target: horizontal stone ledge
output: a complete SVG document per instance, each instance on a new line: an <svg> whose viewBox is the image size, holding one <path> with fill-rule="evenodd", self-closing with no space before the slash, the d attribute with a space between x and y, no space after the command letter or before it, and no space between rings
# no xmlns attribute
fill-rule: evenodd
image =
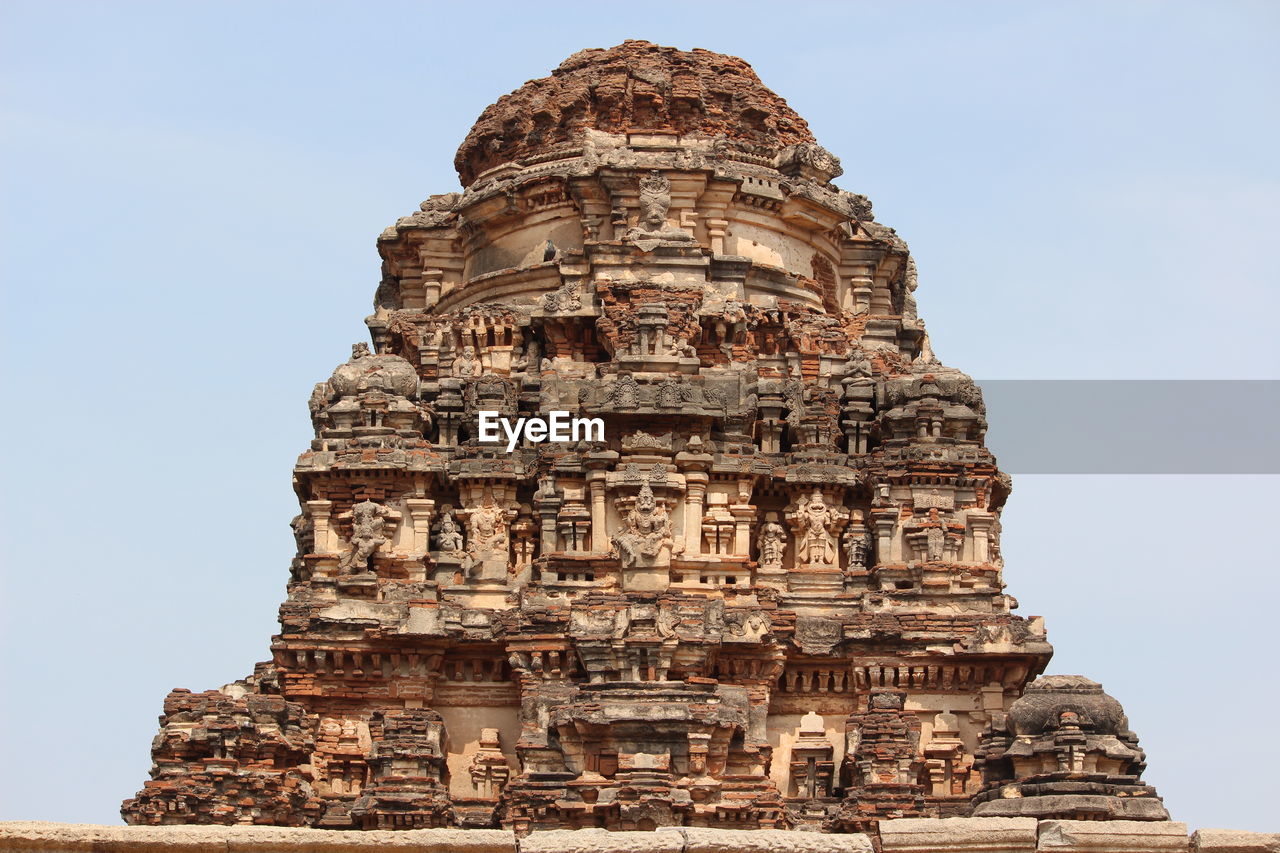
<svg viewBox="0 0 1280 853"><path fill-rule="evenodd" d="M1038 822L1033 818L1022 817L1006 818L953 818L903 818L879 822L879 831L882 850L886 853L935 853L939 851L989 851L993 853L1030 853L1036 852Z"/></svg>
<svg viewBox="0 0 1280 853"><path fill-rule="evenodd" d="M764 830L728 830L701 828L671 828L667 831L682 834L687 841L682 853L871 853L874 849L869 836L861 834L830 834L802 831Z"/></svg>
<svg viewBox="0 0 1280 853"><path fill-rule="evenodd" d="M579 829L575 830L555 830L535 831L521 838L518 843L520 853L633 853L683 853L685 840L682 834L667 829L656 831L611 831L604 829Z"/></svg>
<svg viewBox="0 0 1280 853"><path fill-rule="evenodd" d="M520 853L873 853L873 845L865 834L826 834L814 832L773 830L746 830L676 827L661 827L652 832L640 831L613 832L603 829L557 830L537 831L520 839L518 845Z"/></svg>
<svg viewBox="0 0 1280 853"><path fill-rule="evenodd" d="M268 853L381 853L389 848L412 850L422 853L517 853L515 834L502 830L426 829L398 831L352 831L256 826L113 826L24 821L20 822L0 822L0 851L28 851L46 853L147 853L163 851L178 853L239 853L243 851Z"/></svg>
<svg viewBox="0 0 1280 853"><path fill-rule="evenodd" d="M1280 853L1280 833L1258 833L1234 830L1212 829L1201 829L1194 833L1191 840L1191 850L1201 853Z"/></svg>
<svg viewBox="0 0 1280 853"><path fill-rule="evenodd" d="M1059 853L1148 853L1163 851L1170 853L1186 853L1189 848L1186 825L1180 822L1166 821L1136 821L1114 820L1110 821L1044 820L1039 823L1038 850Z"/></svg>
<svg viewBox="0 0 1280 853"><path fill-rule="evenodd" d="M50 853L146 853L162 851L188 853L378 853L393 848L433 853L872 853L872 844L867 835L771 830L732 830L664 826L652 832L613 832L602 829L541 831L520 839L505 830L426 829L399 831L322 830L261 826L110 826L40 822L0 822L0 850ZM881 821L879 829L883 853L1034 853L1038 851L1108 853L1280 853L1280 835L1214 829L1201 830L1188 840L1185 824L1176 822L1035 820L1031 818L914 818Z"/></svg>

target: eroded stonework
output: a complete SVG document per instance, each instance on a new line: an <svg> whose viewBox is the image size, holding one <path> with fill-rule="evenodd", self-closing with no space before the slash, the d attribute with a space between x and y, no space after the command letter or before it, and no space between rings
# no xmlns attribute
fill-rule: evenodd
<svg viewBox="0 0 1280 853"><path fill-rule="evenodd" d="M607 51L585 51L486 110L457 155L465 191L432 197L379 237L384 272L364 343L310 397L315 439L296 465L298 551L271 656L246 680L208 693L173 692L166 701L151 782L122 808L130 824L226 823L374 829L457 827L650 829L661 826L866 832L882 819L980 814L1167 819L1153 791L1138 782L1143 755L1099 687L1058 681L1020 699L1052 654L1040 619L1016 616L1002 579L998 519L1011 485L983 444L986 410L972 380L935 359L915 307L916 271L903 240L873 219L868 200L832 185L841 165L740 59L629 42ZM481 442L479 412L525 420L557 411L604 420L604 440Z"/></svg>

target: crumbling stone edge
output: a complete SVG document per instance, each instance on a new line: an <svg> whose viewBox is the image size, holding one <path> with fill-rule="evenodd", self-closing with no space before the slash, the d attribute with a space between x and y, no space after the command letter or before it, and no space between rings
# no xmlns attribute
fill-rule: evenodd
<svg viewBox="0 0 1280 853"><path fill-rule="evenodd" d="M881 821L877 841L864 834L829 834L773 830L732 830L668 827L651 832L613 832L601 829L543 831L521 838L506 830L425 829L406 831L348 831L246 826L182 826L160 827L112 826L26 821L0 822L0 851L40 851L44 853L149 853L156 850L192 853L379 853L391 847L427 853L869 853L877 849L884 853L1035 853L1039 851L1070 853L1280 853L1280 835L1216 829L1198 830L1188 838L1186 824L1174 822L1042 820L1030 818L942 818Z"/></svg>

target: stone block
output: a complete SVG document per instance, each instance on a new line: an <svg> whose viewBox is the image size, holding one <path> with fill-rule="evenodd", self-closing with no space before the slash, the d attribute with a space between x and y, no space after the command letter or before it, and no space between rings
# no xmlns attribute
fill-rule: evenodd
<svg viewBox="0 0 1280 853"><path fill-rule="evenodd" d="M680 853L684 850L685 840L682 834L668 830L650 831L622 831L614 832L604 829L582 829L578 830L554 830L534 832L519 840L519 853Z"/></svg>
<svg viewBox="0 0 1280 853"><path fill-rule="evenodd" d="M177 853L379 853L389 848L411 850L421 853L517 853L514 833L501 830L428 829L405 831L343 831L294 828L214 825L154 827L121 827L40 822L2 822L0 826L0 851L39 851L43 853L157 853L173 851Z"/></svg>
<svg viewBox="0 0 1280 853"><path fill-rule="evenodd" d="M996 851L1003 853L1028 853L1037 849L1037 822L1030 818L906 818L879 822L879 830L882 850L886 853L936 853L940 851Z"/></svg>
<svg viewBox="0 0 1280 853"><path fill-rule="evenodd" d="M873 847L869 837L861 834L826 834L777 830L730 830L703 828L670 828L658 831L681 834L685 839L683 853L871 853Z"/></svg>
<svg viewBox="0 0 1280 853"><path fill-rule="evenodd" d="M1038 850L1067 851L1087 851L1094 853L1151 853L1158 850L1173 853L1187 853L1189 842L1185 823L1169 821L1106 821L1046 820L1039 823Z"/></svg>
<svg viewBox="0 0 1280 853"><path fill-rule="evenodd" d="M1195 853L1276 853L1280 853L1280 833L1257 833L1233 830L1215 829L1203 829L1195 831L1191 839L1190 849Z"/></svg>
<svg viewBox="0 0 1280 853"><path fill-rule="evenodd" d="M227 827L174 826L170 827L132 827L28 821L0 822L0 851L40 851L44 853L78 853L82 851L98 853L146 853L168 851L176 853L224 853L227 849Z"/></svg>

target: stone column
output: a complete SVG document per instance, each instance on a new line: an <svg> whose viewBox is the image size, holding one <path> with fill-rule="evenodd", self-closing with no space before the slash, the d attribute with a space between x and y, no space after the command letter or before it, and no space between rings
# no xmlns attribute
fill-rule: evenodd
<svg viewBox="0 0 1280 853"><path fill-rule="evenodd" d="M748 504L732 504L729 509L734 518L735 524L734 540L732 550L732 554L736 556L750 556L752 525L756 517L756 507Z"/></svg>
<svg viewBox="0 0 1280 853"><path fill-rule="evenodd" d="M709 477L704 471L688 471L686 475L686 486L684 528L685 547L683 556L687 558L699 555L701 551L702 526L704 509L703 508L706 490Z"/></svg>
<svg viewBox="0 0 1280 853"><path fill-rule="evenodd" d="M981 696L982 710L988 712L998 712L1004 709L1004 689L1002 685L993 682L984 686L980 690Z"/></svg>
<svg viewBox="0 0 1280 853"><path fill-rule="evenodd" d="M588 483L590 491L591 519L591 552L599 554L608 552L610 548L607 526L606 487L607 471L597 469L591 471L588 475Z"/></svg>
<svg viewBox="0 0 1280 853"><path fill-rule="evenodd" d="M440 299L443 274L443 269L426 267L421 274L421 281L424 304L429 305L435 304Z"/></svg>
<svg viewBox="0 0 1280 853"><path fill-rule="evenodd" d="M399 286L402 306L407 309L422 309L426 304L423 296L421 274L407 271L400 276Z"/></svg>
<svg viewBox="0 0 1280 853"><path fill-rule="evenodd" d="M990 562L990 537L994 521L994 517L985 513L981 514L970 513L967 518L969 530L970 547L968 556L971 561L980 564L986 564Z"/></svg>
<svg viewBox="0 0 1280 853"><path fill-rule="evenodd" d="M897 525L898 509L890 509L873 511L872 516L877 538L876 557L876 564L894 562L897 557L895 543L895 533Z"/></svg>
<svg viewBox="0 0 1280 853"><path fill-rule="evenodd" d="M706 223L710 245L712 253L717 255L724 254L724 239L727 232L728 220L721 218L706 218Z"/></svg>
<svg viewBox="0 0 1280 853"><path fill-rule="evenodd" d="M307 512L312 521L313 529L314 547L317 554L331 554L338 551L333 542L333 533L330 523L330 519L332 511L332 502L327 500L306 501Z"/></svg>
<svg viewBox="0 0 1280 853"><path fill-rule="evenodd" d="M430 525L434 515L435 501L431 499L415 498L407 498L404 502L410 521L412 533L412 555L417 556L422 556L427 554L430 548Z"/></svg>
<svg viewBox="0 0 1280 853"><path fill-rule="evenodd" d="M851 276L850 283L851 304L848 308L855 314L861 314L868 313L871 308L871 300L874 283L872 277L864 272Z"/></svg>
<svg viewBox="0 0 1280 853"><path fill-rule="evenodd" d="M544 555L558 551L557 516L560 503L557 499L552 501L537 501L536 510L540 519L540 529L541 539L540 552Z"/></svg>

